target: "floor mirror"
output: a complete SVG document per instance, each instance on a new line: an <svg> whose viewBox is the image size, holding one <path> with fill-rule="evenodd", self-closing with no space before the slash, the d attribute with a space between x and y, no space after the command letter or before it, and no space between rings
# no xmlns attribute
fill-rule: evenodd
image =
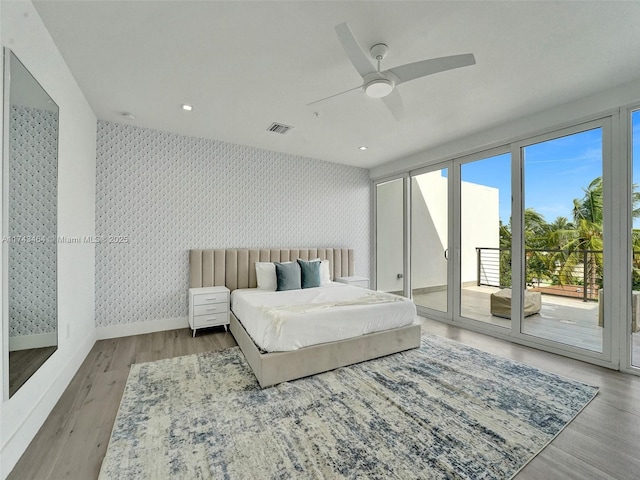
<svg viewBox="0 0 640 480"><path fill-rule="evenodd" d="M4 399L10 398L37 371L56 350L58 345L57 306L57 212L59 108L12 50L4 49L3 155L2 176L3 278L3 295L4 387Z"/></svg>

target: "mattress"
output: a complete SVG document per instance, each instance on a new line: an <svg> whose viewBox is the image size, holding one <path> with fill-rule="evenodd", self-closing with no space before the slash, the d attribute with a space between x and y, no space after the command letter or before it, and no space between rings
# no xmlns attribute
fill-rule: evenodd
<svg viewBox="0 0 640 480"><path fill-rule="evenodd" d="M231 309L258 347L266 352L289 351L313 345L356 337L367 334L410 325L417 322L416 308L412 300L385 293L372 291L340 283L331 283L321 287L277 292L254 289L236 289L231 294Z"/></svg>

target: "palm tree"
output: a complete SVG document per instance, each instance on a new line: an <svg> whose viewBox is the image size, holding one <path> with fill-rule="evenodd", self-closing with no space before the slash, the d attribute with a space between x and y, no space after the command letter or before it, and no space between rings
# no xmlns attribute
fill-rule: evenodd
<svg viewBox="0 0 640 480"><path fill-rule="evenodd" d="M548 229L548 225L543 215L532 208L526 208L524 212L524 230L525 252L526 271L525 276L527 285L531 285L535 282L539 286L542 279L548 278L548 252L546 252L546 240Z"/></svg>
<svg viewBox="0 0 640 480"><path fill-rule="evenodd" d="M603 192L602 177L597 177L584 190L584 196L580 199L573 199L573 228L562 233L565 241L561 247L566 253L559 271L560 283L575 283L574 274L578 265L582 265L584 269L585 288L590 289L593 294L600 287L603 269L603 238L602 231L603 209Z"/></svg>
<svg viewBox="0 0 640 480"><path fill-rule="evenodd" d="M551 223L546 223L543 215L531 208L524 209L524 237L527 254L527 282L530 283L535 275L538 280L555 276L560 284L577 284L575 273L580 266L584 269L585 287L594 292L600 287L603 271L603 186L602 177L597 177L583 190L584 196L573 200L572 222L565 217L558 217ZM500 268L501 284L511 285L511 249L512 245L511 222L506 225L500 222L500 243L501 257ZM634 183L633 188L633 218L640 218L640 193ZM640 259L637 263L634 256L633 268L634 288L640 289ZM632 236L634 251L640 251L640 229L633 229Z"/></svg>
<svg viewBox="0 0 640 480"><path fill-rule="evenodd" d="M549 248L559 248L563 243L570 231L574 230L574 226L565 216L558 216L553 222L547 225L547 241Z"/></svg>
<svg viewBox="0 0 640 480"><path fill-rule="evenodd" d="M567 257L566 251L561 250L573 236L575 228L573 223L563 216L559 216L551 223L546 225L545 231L544 244L545 255L544 256L546 268L546 277L551 281L560 283L557 273L561 265L565 264Z"/></svg>
<svg viewBox="0 0 640 480"><path fill-rule="evenodd" d="M574 220L576 223L580 220L586 220L592 223L602 225L603 217L603 190L602 177L597 177L591 182L587 188L582 190L586 193L585 194L582 199L573 199L574 206L573 211Z"/></svg>
<svg viewBox="0 0 640 480"><path fill-rule="evenodd" d="M542 248L545 243L545 238L548 224L546 222L543 215L532 208L526 208L524 212L524 224L525 248Z"/></svg>
<svg viewBox="0 0 640 480"><path fill-rule="evenodd" d="M532 208L527 208L524 212L524 231L525 249L529 250L526 254L527 271L526 272L526 281L529 285L536 279L539 285L541 279L546 277L547 267L547 260L544 252L538 251L545 246L545 237L548 227L543 215ZM511 225L511 221L506 225L500 222L500 280L501 286L511 286L511 248L512 244Z"/></svg>
<svg viewBox="0 0 640 480"><path fill-rule="evenodd" d="M511 222L505 225L501 220L499 223L499 261L500 287L511 287L511 258L512 260L511 251L512 242L511 227Z"/></svg>

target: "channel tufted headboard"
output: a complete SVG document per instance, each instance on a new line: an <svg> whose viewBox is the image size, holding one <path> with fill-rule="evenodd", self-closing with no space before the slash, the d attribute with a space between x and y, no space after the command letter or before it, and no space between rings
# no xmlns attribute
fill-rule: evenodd
<svg viewBox="0 0 640 480"><path fill-rule="evenodd" d="M238 288L257 288L255 262L277 262L294 261L298 259L309 260L317 258L329 260L330 264L331 279L342 276L354 276L354 250L343 248L307 248L303 249L194 249L189 251L190 275L190 288L216 286L224 285L232 291Z"/></svg>

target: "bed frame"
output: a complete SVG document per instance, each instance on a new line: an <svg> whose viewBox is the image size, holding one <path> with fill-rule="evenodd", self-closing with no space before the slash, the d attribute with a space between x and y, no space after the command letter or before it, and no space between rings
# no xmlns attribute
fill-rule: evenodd
<svg viewBox="0 0 640 480"><path fill-rule="evenodd" d="M233 335L244 354L262 388L288 381L417 347L420 345L420 325L414 325L373 333L350 339L320 344L286 352L262 353L257 347L235 315L231 313L230 328ZM317 249L210 249L190 250L190 288L224 285L232 291L238 288L257 288L255 262L286 261L293 261L299 258L306 260L317 258L329 260L331 279L354 275L354 249L332 248L321 248Z"/></svg>

